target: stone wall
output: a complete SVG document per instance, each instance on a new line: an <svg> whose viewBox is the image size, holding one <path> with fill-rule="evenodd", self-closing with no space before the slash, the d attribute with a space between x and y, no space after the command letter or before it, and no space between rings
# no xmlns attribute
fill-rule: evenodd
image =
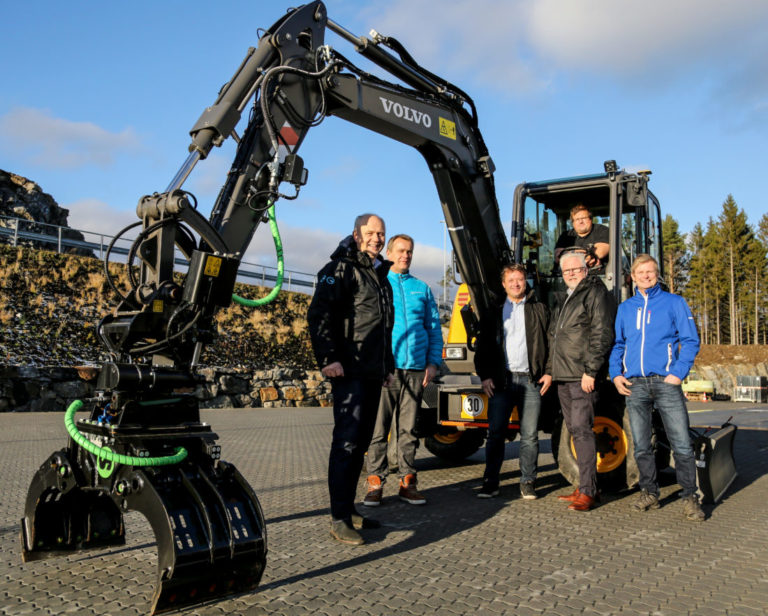
<svg viewBox="0 0 768 616"><path fill-rule="evenodd" d="M713 381L716 395L720 396L725 395L731 398L734 396L734 391L737 384L737 376L742 375L750 375L768 376L768 362L753 364L733 364L712 366L710 365L695 365L696 377L702 380L708 380Z"/></svg>
<svg viewBox="0 0 768 616"><path fill-rule="evenodd" d="M330 383L317 371L278 368L250 373L226 368L205 368L199 371L203 380L195 392L202 408L257 408L331 406ZM0 411L20 411L57 412L64 411L72 401L93 396L93 384L82 380L75 369L62 367L0 366ZM714 381L716 394L733 397L737 375L755 375L768 376L768 362L756 364L739 364L719 366L696 366L697 378Z"/></svg>
<svg viewBox="0 0 768 616"><path fill-rule="evenodd" d="M195 392L202 408L254 408L331 406L330 383L323 378L319 371L308 371L297 369L275 369L246 373L224 368L206 368L199 371L203 380ZM87 398L93 395L93 383L81 380L75 368L51 367L10 366L0 368L0 411L21 411L56 412L64 411L74 400Z"/></svg>

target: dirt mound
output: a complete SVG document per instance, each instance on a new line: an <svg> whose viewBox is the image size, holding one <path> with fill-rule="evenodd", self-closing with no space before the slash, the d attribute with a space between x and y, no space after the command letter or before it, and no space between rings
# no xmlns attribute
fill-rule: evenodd
<svg viewBox="0 0 768 616"><path fill-rule="evenodd" d="M768 345L746 345L742 346L730 345L702 345L695 363L699 365L719 365L742 364L755 364L768 362Z"/></svg>

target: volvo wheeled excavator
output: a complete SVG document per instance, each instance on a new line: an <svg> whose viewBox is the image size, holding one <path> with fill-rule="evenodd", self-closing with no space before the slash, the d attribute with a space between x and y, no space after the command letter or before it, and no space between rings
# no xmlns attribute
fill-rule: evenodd
<svg viewBox="0 0 768 616"><path fill-rule="evenodd" d="M329 18L324 3L316 1L291 10L266 31L191 130L190 153L165 191L141 197L137 207L138 221L122 231L139 229L128 255L129 290L122 290L109 278L120 298L117 308L98 322L97 331L110 359L95 369L95 398L76 402L65 413L68 443L44 462L30 482L21 528L24 561L125 543L124 512L138 511L148 519L157 540L158 566L152 614L256 588L266 565L267 535L259 498L235 466L221 459L221 448L211 427L202 421L193 391L198 382L196 369L203 347L214 342L214 314L231 303L238 266L256 229L264 222L274 223L277 202L295 198L308 177L298 151L309 130L327 116L336 116L411 146L422 154L433 177L461 275L471 295L474 318L467 321L471 339L491 307L504 295L498 278L503 265L514 258L502 227L494 186L494 166L481 136L474 102L464 91L420 66L396 39L372 32L370 38L356 36ZM209 216L203 215L194 196L182 187L194 167L231 136L238 142L234 161ZM362 70L324 41L329 30L392 77L392 83ZM174 276L176 250L190 263L184 277ZM84 404L88 417L77 420L74 415ZM236 134L245 112L245 128Z"/></svg>

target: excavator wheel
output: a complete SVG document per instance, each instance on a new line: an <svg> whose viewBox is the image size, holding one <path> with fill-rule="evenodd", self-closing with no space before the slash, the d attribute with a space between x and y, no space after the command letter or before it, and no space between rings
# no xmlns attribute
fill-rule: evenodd
<svg viewBox="0 0 768 616"><path fill-rule="evenodd" d="M596 414L593 427L596 441L598 487L603 491L612 492L637 485L639 474L634 457L633 446L628 416L624 411L608 414L603 410ZM579 486L578 464L572 438L564 421L560 419L552 436L552 449L561 473L572 485Z"/></svg>
<svg viewBox="0 0 768 616"><path fill-rule="evenodd" d="M482 446L487 432L483 429L469 429L461 431L449 428L440 428L436 433L423 439L425 446L432 454L448 462L455 463L461 462L476 452Z"/></svg>

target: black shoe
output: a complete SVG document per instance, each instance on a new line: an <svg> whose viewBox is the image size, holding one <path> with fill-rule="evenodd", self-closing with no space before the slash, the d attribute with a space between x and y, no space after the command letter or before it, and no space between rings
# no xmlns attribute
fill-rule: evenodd
<svg viewBox="0 0 768 616"><path fill-rule="evenodd" d="M360 530L377 529L381 527L381 523L377 520L363 516L358 513L351 513L351 519L352 525L355 530Z"/></svg>
<svg viewBox="0 0 768 616"><path fill-rule="evenodd" d="M359 546L365 543L363 538L352 526L352 522L345 520L333 520L332 518L330 526L330 535L336 540L347 545Z"/></svg>
<svg viewBox="0 0 768 616"><path fill-rule="evenodd" d="M493 483L486 480L483 484L481 488L476 495L479 498L491 498L495 497L499 495L499 488L498 483Z"/></svg>

